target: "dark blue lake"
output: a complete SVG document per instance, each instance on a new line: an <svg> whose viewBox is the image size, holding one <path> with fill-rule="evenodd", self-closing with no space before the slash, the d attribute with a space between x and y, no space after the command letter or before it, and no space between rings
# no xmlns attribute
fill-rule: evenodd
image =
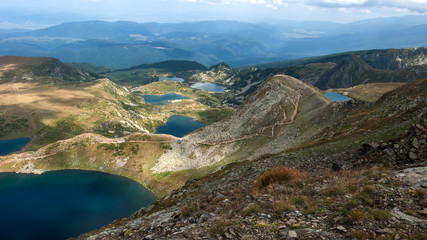
<svg viewBox="0 0 427 240"><path fill-rule="evenodd" d="M206 126L206 124L204 123L198 122L196 121L192 118L184 116L178 115L173 115L167 119L166 125L156 128L156 132L154 133L163 134L169 134L178 137L182 137L187 134L199 128Z"/></svg>
<svg viewBox="0 0 427 240"><path fill-rule="evenodd" d="M168 77L160 77L159 80L160 81L172 80L175 81L184 82L185 80L183 78L175 77L170 78Z"/></svg>
<svg viewBox="0 0 427 240"><path fill-rule="evenodd" d="M200 89L202 90L214 92L223 92L227 87L227 86L219 84L211 83L196 83L190 86L193 88Z"/></svg>
<svg viewBox="0 0 427 240"><path fill-rule="evenodd" d="M188 97L173 93L167 93L169 94L159 95L143 95L144 101L151 104L156 105L162 105L170 103L171 100L192 99L189 97Z"/></svg>
<svg viewBox="0 0 427 240"><path fill-rule="evenodd" d="M332 92L328 92L324 94L329 100L334 101L345 101L353 99L351 98L338 93Z"/></svg>
<svg viewBox="0 0 427 240"><path fill-rule="evenodd" d="M142 207L156 200L156 196L136 182L126 178L98 172L71 170L64 170L45 173L41 175L6 173L0 174L0 239L16 240L33 239L64 239L77 236L110 223L117 219L129 216Z"/></svg>
<svg viewBox="0 0 427 240"><path fill-rule="evenodd" d="M25 137L27 138L22 138L7 140L0 140L0 156L15 152L20 150L26 145L30 142L31 138Z"/></svg>

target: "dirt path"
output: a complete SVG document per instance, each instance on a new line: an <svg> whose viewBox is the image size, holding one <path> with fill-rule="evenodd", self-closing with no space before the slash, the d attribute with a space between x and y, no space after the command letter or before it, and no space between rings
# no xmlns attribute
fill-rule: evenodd
<svg viewBox="0 0 427 240"><path fill-rule="evenodd" d="M297 100L291 103L294 105L294 111L291 117L290 116L290 120L286 120L287 118L286 113L282 106L278 106L282 109L284 117L282 121L274 123L274 124L267 126L264 127L259 131L257 133L251 134L228 140L215 142L196 142L199 144L203 144L207 145L212 146L223 144L227 144L247 139L258 136L263 136L271 138L275 138L275 131L276 127L286 125L292 123L296 117L298 112L298 106L300 99L300 95ZM271 128L271 135L265 134L263 134L264 131L269 128Z"/></svg>

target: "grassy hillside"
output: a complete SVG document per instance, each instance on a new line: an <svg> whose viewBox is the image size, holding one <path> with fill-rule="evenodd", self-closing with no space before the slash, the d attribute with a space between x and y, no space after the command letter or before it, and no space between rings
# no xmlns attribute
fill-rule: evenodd
<svg viewBox="0 0 427 240"><path fill-rule="evenodd" d="M83 71L62 63L62 62L57 59L53 58L37 57L31 58L15 56L0 56L0 82L20 82L39 81L43 80L48 81L47 79L54 80L63 80L67 82L89 82L95 80L98 76L92 73Z"/></svg>
<svg viewBox="0 0 427 240"><path fill-rule="evenodd" d="M215 94L193 89L173 81L160 82L150 85L145 88L130 90L114 83L107 79L100 79L90 82L80 82L81 76L91 76L86 72L73 68L53 59L43 58L0 57L3 62L0 71L1 80L0 89L2 96L0 100L0 139L9 139L27 136L32 138L29 148L35 150L47 144L88 132L96 133L110 137L120 137L135 132L154 132L156 127L164 124L170 115L179 114L194 117L199 120L209 123L216 121L233 111L222 107L223 94ZM184 94L195 99L193 100L178 102L164 106L155 106L145 103L142 97L142 93L156 94L173 92Z"/></svg>
<svg viewBox="0 0 427 240"><path fill-rule="evenodd" d="M394 90L399 87L403 86L406 83L398 82L390 82L388 83L371 83L359 85L353 86L355 87L346 88L330 89L332 91L366 102L374 102L378 100L386 93Z"/></svg>

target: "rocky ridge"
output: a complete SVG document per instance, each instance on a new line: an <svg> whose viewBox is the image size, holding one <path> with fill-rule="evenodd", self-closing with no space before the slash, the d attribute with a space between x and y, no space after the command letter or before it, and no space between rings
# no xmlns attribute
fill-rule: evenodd
<svg viewBox="0 0 427 240"><path fill-rule="evenodd" d="M304 114L309 111L326 106L330 101L325 98L318 90L292 77L284 75L276 75L265 83L256 91L250 96L246 100L232 116L222 121L213 124L193 134L187 136L186 139L189 139L207 144L215 144L229 142L251 137L256 135L260 135L274 138L276 135L276 127L292 123L298 115Z"/></svg>
<svg viewBox="0 0 427 240"><path fill-rule="evenodd" d="M365 103L356 100L329 103L319 91L289 76L278 75L265 83L231 116L221 121L186 136L182 139L171 142L171 148L161 156L152 170L157 173L210 166L219 162L236 161L243 159L254 160L265 154L276 154L292 148L303 148L319 146L316 151L332 152L334 148L339 149L353 148L366 137L364 132L368 132L373 139L384 139L402 131L415 119L419 119L422 115L423 111L427 111L425 92L427 81L423 80L415 81L386 94L375 103Z"/></svg>
<svg viewBox="0 0 427 240"><path fill-rule="evenodd" d="M292 77L283 75L277 75L266 82L252 95L246 101L234 114L227 118L186 136L182 139L170 142L171 149L161 156L158 162L153 168L154 172L174 171L211 165L238 151L246 141L262 138L266 138L265 142L253 147L250 152L253 159L267 152L279 152L297 145L302 141L284 141L293 137L299 126L304 124L317 112L322 110L330 101L314 88ZM318 133L315 131L307 132L304 138L300 137L303 141ZM296 118L298 123L294 124Z"/></svg>
<svg viewBox="0 0 427 240"><path fill-rule="evenodd" d="M424 198L427 194L427 165L426 158L419 158L409 163L403 158L397 161L392 161L391 167L381 166L390 160L379 156L389 156L386 149L379 147L367 152L364 147L356 151L352 151L317 157L309 157L296 153L283 154L262 158L258 160L231 164L211 175L197 180L189 181L187 185L165 197L127 219L120 220L110 225L91 233L82 235L78 239L262 239L425 239L427 235L427 203ZM425 156L426 145L425 140L427 125L424 117L406 133L390 141L370 143L370 146L386 146L393 142L412 142L416 139L420 139L418 147L420 156ZM290 171L301 173L289 180L275 181L262 188L257 187L260 180L276 169L284 169L283 174ZM358 164L363 160L363 165ZM378 159L382 160L380 165Z"/></svg>

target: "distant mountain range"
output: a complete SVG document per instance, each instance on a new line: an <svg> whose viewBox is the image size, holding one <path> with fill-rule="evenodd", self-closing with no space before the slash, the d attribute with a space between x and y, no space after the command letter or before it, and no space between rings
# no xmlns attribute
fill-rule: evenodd
<svg viewBox="0 0 427 240"><path fill-rule="evenodd" d="M346 24L341 24L326 22L310 22L284 21L273 23L245 23L234 21L210 21L179 23L139 23L122 21L114 22L95 21L75 22L66 23L42 29L22 32L0 32L0 55L37 56L55 57L67 62L85 62L117 68L175 59L196 61L208 66L224 61L233 66L242 66L282 60L316 56L340 52L368 49L401 48L427 46L427 16L422 15L374 19Z"/></svg>

